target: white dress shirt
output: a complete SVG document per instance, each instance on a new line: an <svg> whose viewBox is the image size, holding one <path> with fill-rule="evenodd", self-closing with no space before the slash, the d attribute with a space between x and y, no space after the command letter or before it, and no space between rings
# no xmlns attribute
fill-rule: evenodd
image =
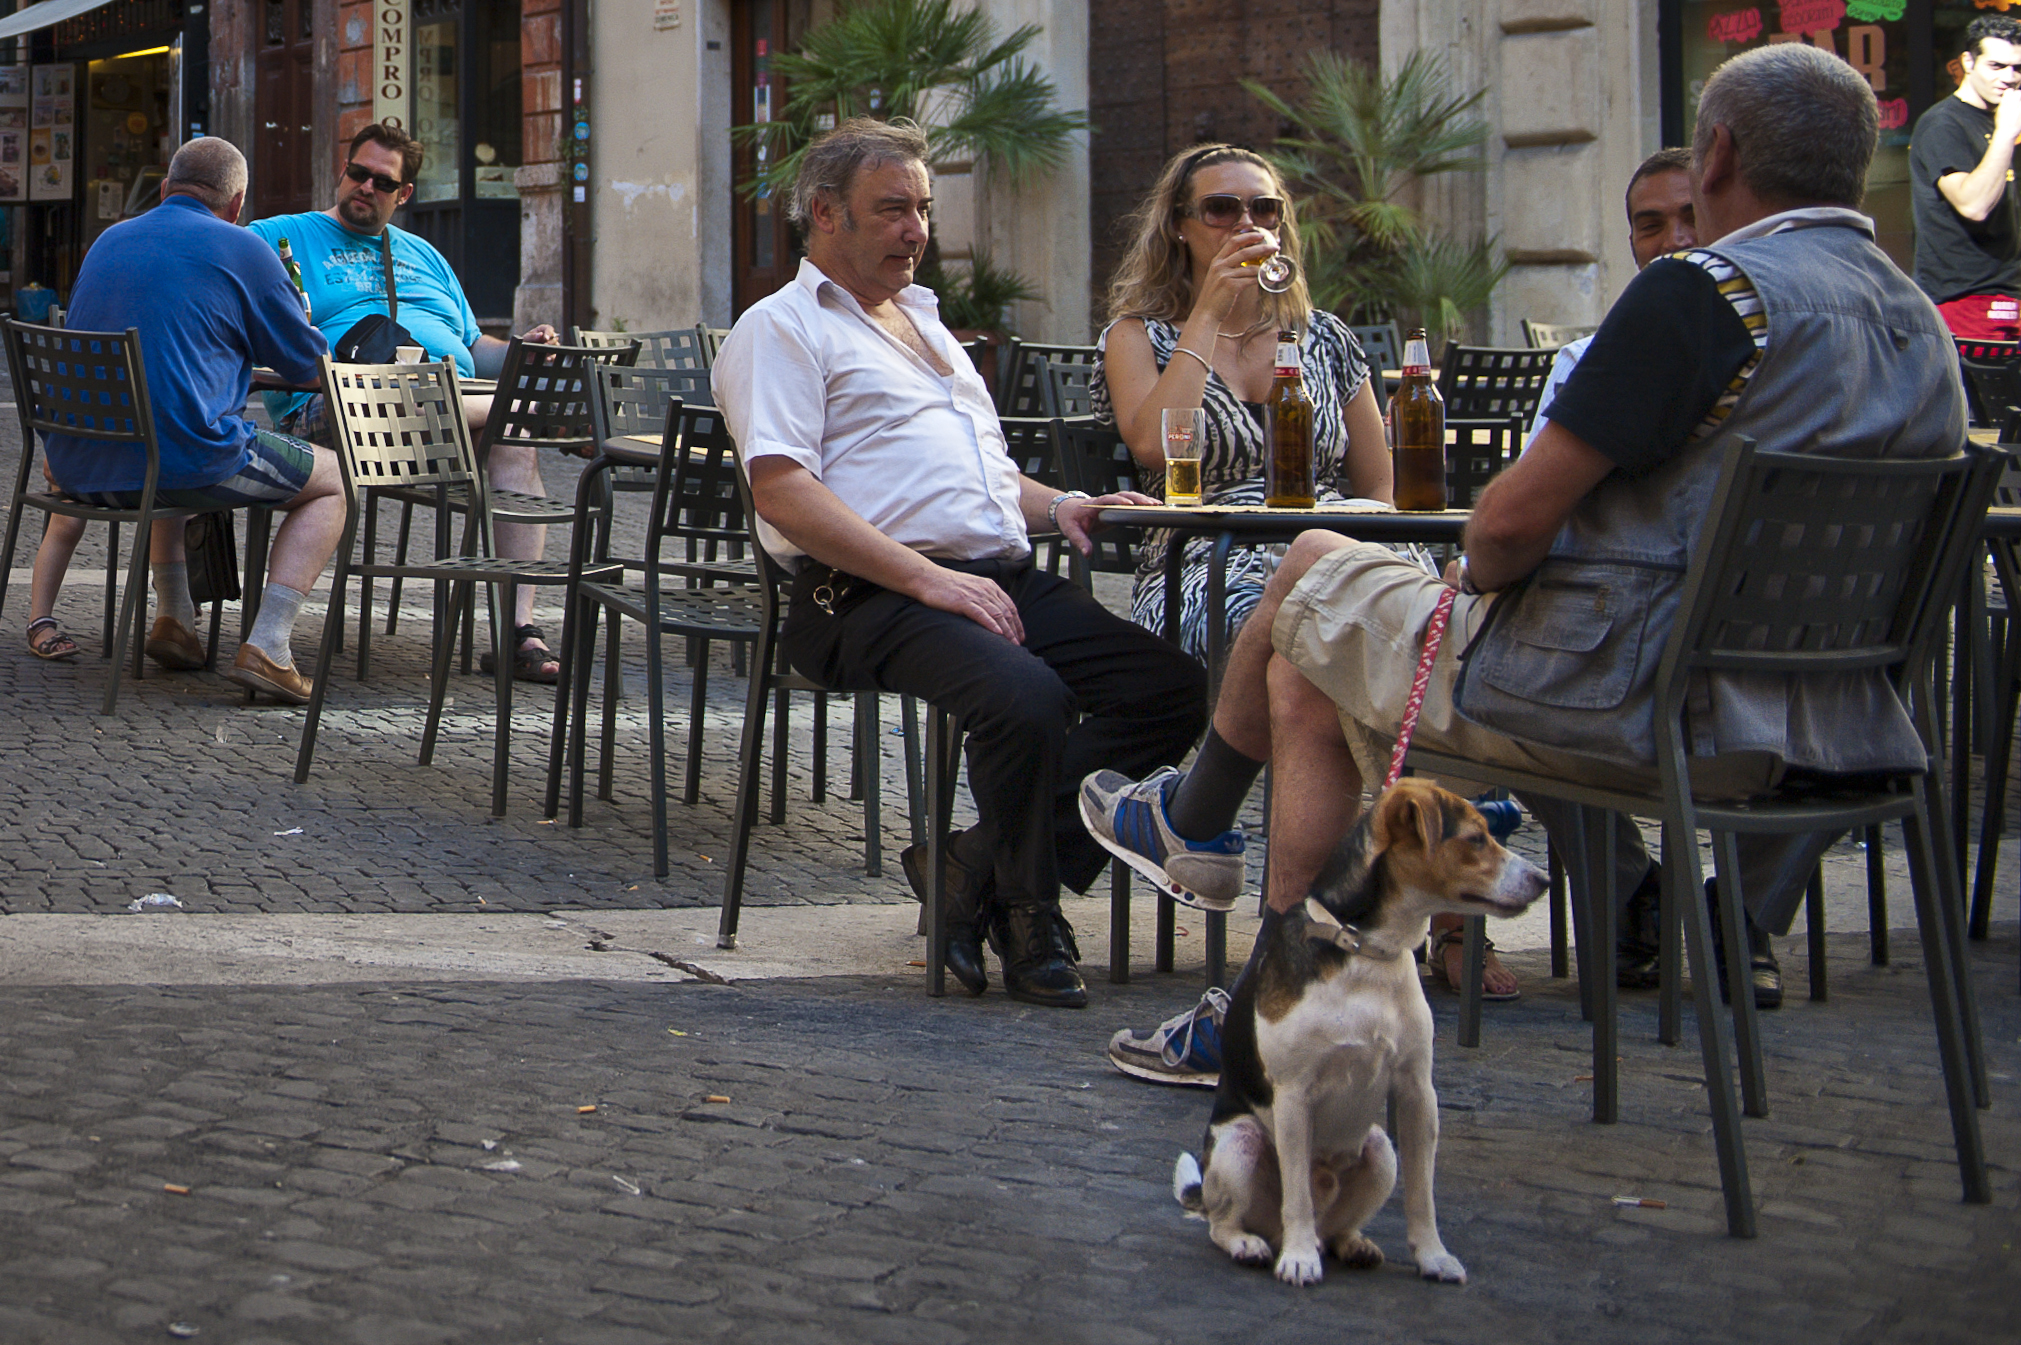
<svg viewBox="0 0 2021 1345"><path fill-rule="evenodd" d="M1590 334L1573 341L1560 348L1555 357L1552 368L1542 391L1523 445L1524 452L1535 441L1547 422L1549 407L1592 341L1594 337Z"/></svg>
<svg viewBox="0 0 2021 1345"><path fill-rule="evenodd" d="M712 367L712 388L745 464L763 456L782 456L801 465L885 536L925 555L950 559L1019 558L1031 548L1020 504L1020 473L1009 456L994 406L969 358L939 320L936 294L915 285L895 297L925 343L954 371L944 377L869 317L853 296L804 258L794 281L745 312L723 344ZM804 553L761 519L754 521L761 544L782 563L796 567Z"/></svg>

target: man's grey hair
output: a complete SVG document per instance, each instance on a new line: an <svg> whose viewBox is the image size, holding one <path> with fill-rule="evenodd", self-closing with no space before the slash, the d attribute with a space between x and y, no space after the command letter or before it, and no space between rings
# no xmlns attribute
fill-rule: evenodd
<svg viewBox="0 0 2021 1345"><path fill-rule="evenodd" d="M1746 52L1719 66L1705 84L1699 103L1693 146L1694 172L1700 170L1718 125L1730 128L1741 182L1765 202L1785 206L1824 204L1858 207L1878 137L1878 107L1869 83L1844 61L1806 43L1778 43Z"/></svg>
<svg viewBox="0 0 2021 1345"><path fill-rule="evenodd" d="M228 141L217 137L201 137L184 144L172 157L166 179L168 193L190 195L216 214L225 210L233 198L246 190L248 179L246 160L240 150Z"/></svg>
<svg viewBox="0 0 2021 1345"><path fill-rule="evenodd" d="M812 143L804 153L792 193L788 217L804 230L810 224L812 202L822 194L844 203L859 172L893 163L927 163L929 150L927 138L915 122L901 117L888 122L869 118L851 118Z"/></svg>

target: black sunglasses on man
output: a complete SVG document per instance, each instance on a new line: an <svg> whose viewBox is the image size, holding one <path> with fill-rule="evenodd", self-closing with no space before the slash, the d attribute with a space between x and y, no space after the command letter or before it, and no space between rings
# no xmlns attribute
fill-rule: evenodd
<svg viewBox="0 0 2021 1345"><path fill-rule="evenodd" d="M351 181L361 184L370 182L377 192L388 195L396 194L404 184L394 178L374 172L354 162L346 165L343 171Z"/></svg>

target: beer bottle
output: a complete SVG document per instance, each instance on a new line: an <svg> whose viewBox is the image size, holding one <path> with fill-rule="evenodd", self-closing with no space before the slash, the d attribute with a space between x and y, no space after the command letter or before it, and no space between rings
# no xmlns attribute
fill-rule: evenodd
<svg viewBox="0 0 2021 1345"><path fill-rule="evenodd" d="M1432 377L1425 329L1414 329L1405 347L1402 382L1390 403L1391 433L1394 455L1394 506L1401 511L1441 511L1447 507L1444 403Z"/></svg>
<svg viewBox="0 0 2021 1345"><path fill-rule="evenodd" d="M1313 407L1303 391L1297 334L1280 330L1274 364L1275 376L1265 404L1265 434L1269 456L1264 464L1267 507L1311 508L1316 502Z"/></svg>
<svg viewBox="0 0 2021 1345"><path fill-rule="evenodd" d="M304 307L305 319L311 316L311 303L306 293L301 271L294 257L289 239L282 237L277 240L277 248L280 260Z"/></svg>

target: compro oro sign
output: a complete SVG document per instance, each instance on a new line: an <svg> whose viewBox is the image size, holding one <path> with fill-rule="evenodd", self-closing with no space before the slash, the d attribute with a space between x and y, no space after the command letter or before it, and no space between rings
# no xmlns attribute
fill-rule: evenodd
<svg viewBox="0 0 2021 1345"><path fill-rule="evenodd" d="M409 0L376 0L374 7L373 82L373 112L375 121L406 129L410 114L411 58Z"/></svg>

